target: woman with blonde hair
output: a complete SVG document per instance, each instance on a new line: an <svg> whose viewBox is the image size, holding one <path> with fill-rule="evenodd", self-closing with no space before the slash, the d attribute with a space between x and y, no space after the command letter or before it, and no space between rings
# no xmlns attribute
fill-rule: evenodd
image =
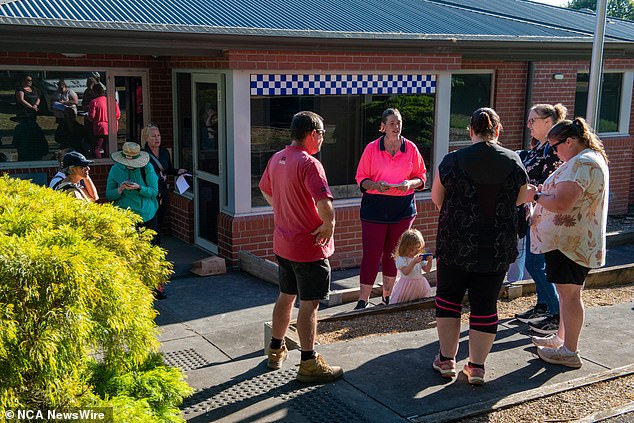
<svg viewBox="0 0 634 423"><path fill-rule="evenodd" d="M544 253L548 280L554 282L560 298L560 323L557 333L544 337L533 337L532 341L538 348L538 356L547 362L575 368L581 367L582 363L578 349L578 343L584 320L584 309L581 295L586 276L591 268L597 268L605 265L606 249L606 231L609 190L609 179L608 160L602 142L582 118L564 120L553 127L548 134L548 142L555 153L564 161L563 165L550 175L541 188L533 186L527 198L537 202L531 229L532 242L531 248L534 253Z"/></svg>
<svg viewBox="0 0 634 423"><path fill-rule="evenodd" d="M169 208L169 189L167 176L172 175L176 176L186 173L187 169L175 169L172 163L171 155L168 149L161 146L161 135L158 127L154 123L149 123L141 130L141 139L144 151L148 153L150 160L149 161L158 177L158 187L159 193L157 198L159 205L157 213L157 237L156 242L160 246L160 235L163 224Z"/></svg>
<svg viewBox="0 0 634 423"><path fill-rule="evenodd" d="M531 184L538 186L561 165L561 159L554 153L547 140L548 131L556 124L566 118L567 110L562 104L537 104L530 109L527 124L533 139L537 140L536 144L528 153L523 160ZM515 314L516 319L524 323L528 323L530 329L538 333L545 334L556 332L559 324L559 302L558 295L554 287L547 279L543 254L535 254L531 252L531 236L528 232L525 237L526 242L525 249L525 266L535 283L537 295L537 304L526 312ZM527 208L531 207L530 203L523 206Z"/></svg>
<svg viewBox="0 0 634 423"><path fill-rule="evenodd" d="M391 304L401 303L418 299L428 297L431 289L428 280L423 276L423 272L430 273L432 265L432 254L424 254L425 242L421 233L416 229L411 229L406 231L401 235L393 256L398 272L398 276L393 289L391 299Z"/></svg>

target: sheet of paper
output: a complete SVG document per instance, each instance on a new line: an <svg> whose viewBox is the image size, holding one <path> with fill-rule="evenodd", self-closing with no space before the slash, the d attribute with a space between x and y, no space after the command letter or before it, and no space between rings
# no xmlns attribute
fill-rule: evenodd
<svg viewBox="0 0 634 423"><path fill-rule="evenodd" d="M185 173L179 176L176 180L176 187L178 191L179 194L182 194L190 188L190 186L185 177L186 176L192 177L191 176L193 175Z"/></svg>

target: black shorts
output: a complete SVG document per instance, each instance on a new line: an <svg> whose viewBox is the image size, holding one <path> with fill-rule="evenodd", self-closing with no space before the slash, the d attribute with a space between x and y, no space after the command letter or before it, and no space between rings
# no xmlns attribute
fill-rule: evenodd
<svg viewBox="0 0 634 423"><path fill-rule="evenodd" d="M559 250L545 252L546 273L548 281L551 281L556 284L570 284L583 286L590 269L575 262L569 258Z"/></svg>
<svg viewBox="0 0 634 423"><path fill-rule="evenodd" d="M324 259L312 262L297 262L288 260L276 255L279 266L279 288L281 293L292 295L298 295L301 301L310 301L321 300L327 298L329 290L331 274L330 264L328 259Z"/></svg>

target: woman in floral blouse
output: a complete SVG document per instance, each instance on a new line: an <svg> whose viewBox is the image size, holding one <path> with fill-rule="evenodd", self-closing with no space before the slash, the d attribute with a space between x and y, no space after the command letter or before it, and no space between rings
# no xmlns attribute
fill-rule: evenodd
<svg viewBox="0 0 634 423"><path fill-rule="evenodd" d="M560 325L557 333L544 337L533 337L533 343L538 346L538 355L546 362L577 368L582 365L578 349L578 342L584 319L584 309L581 296L582 288L590 268L597 268L605 265L606 245L606 227L609 192L608 161L602 142L582 118L577 118L573 121L565 120L554 126L548 134L548 141L555 152L564 162L544 183L541 191L533 195L537 204L531 228L532 243L531 248L535 253L545 253L546 271L549 280L554 282L560 297Z"/></svg>
<svg viewBox="0 0 634 423"><path fill-rule="evenodd" d="M523 160L531 185L540 186L552 172L562 163L550 147L547 141L548 131L556 124L566 117L567 109L562 105L539 104L532 107L529 114L527 124L533 139L537 141L535 146L530 150ZM531 237L527 232L525 251L526 255L525 266L535 283L537 294L537 304L531 310L515 315L516 319L529 325L532 330L542 334L549 334L557 331L559 323L559 301L557 292L552 284L547 280L545 268L544 254L531 254Z"/></svg>

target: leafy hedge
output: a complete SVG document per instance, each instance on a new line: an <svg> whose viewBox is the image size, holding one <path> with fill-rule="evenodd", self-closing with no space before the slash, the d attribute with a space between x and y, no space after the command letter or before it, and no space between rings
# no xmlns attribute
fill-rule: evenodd
<svg viewBox="0 0 634 423"><path fill-rule="evenodd" d="M0 414L7 409L45 409L90 406L113 406L115 421L181 421L177 407L183 397L191 393L180 370L164 366L158 348L152 289L167 279L172 270L163 250L150 244L151 232L135 228L140 218L132 212L121 210L108 204L89 204L28 182L3 176L0 180Z"/></svg>

